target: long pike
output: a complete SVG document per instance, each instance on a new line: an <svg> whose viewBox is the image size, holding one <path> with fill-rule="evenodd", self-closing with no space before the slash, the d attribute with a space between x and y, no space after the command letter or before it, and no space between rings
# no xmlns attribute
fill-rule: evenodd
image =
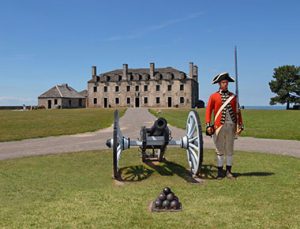
<svg viewBox="0 0 300 229"><path fill-rule="evenodd" d="M237 57L237 47L235 46L234 56L235 62L235 72L236 92L235 90L236 98L236 107L237 121L236 119L237 123L237 129L238 131L239 119L240 108L239 105L239 96L238 79L238 74ZM237 134L236 137L237 139Z"/></svg>

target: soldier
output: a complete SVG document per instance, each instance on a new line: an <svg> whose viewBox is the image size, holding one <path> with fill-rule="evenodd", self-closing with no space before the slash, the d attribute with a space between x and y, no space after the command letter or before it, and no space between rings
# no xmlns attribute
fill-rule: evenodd
<svg viewBox="0 0 300 229"><path fill-rule="evenodd" d="M218 173L216 179L223 179L223 167L224 157L226 154L226 177L231 179L235 178L234 177L231 171L232 163L233 151L235 135L239 135L243 129L243 125L242 118L238 105L237 107L236 97L234 94L228 91L228 82L234 82L234 79L230 77L228 73L225 72L217 75L213 80L213 84L219 83L219 90L211 95L208 102L206 110L206 134L213 137L213 140L216 148ZM214 112L214 120L215 121L211 122L211 116Z"/></svg>

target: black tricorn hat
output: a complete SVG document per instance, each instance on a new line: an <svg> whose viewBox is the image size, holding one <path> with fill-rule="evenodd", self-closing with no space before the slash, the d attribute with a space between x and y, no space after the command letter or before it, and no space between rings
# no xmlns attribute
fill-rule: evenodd
<svg viewBox="0 0 300 229"><path fill-rule="evenodd" d="M228 80L228 82L235 82L235 81L231 76L230 78L229 73L225 72L221 73L214 77L213 82L212 80L212 84L215 84L223 80Z"/></svg>

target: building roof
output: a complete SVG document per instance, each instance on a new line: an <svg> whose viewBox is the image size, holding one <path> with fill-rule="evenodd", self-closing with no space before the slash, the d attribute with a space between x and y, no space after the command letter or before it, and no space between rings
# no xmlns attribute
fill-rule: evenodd
<svg viewBox="0 0 300 229"><path fill-rule="evenodd" d="M67 84L60 84L62 85L57 85L53 87L44 93L39 96L38 98L85 98L85 96L84 96L79 93L74 89Z"/></svg>
<svg viewBox="0 0 300 229"><path fill-rule="evenodd" d="M81 95L85 97L89 96L88 95L88 91L86 89L78 93Z"/></svg>
<svg viewBox="0 0 300 229"><path fill-rule="evenodd" d="M162 79L166 80L179 79L186 79L187 75L183 72L178 70L171 67L166 67L164 68L155 68L154 77L154 79L158 80ZM150 78L150 69L148 68L141 68L133 69L129 68L128 70L128 74L127 76L129 77L130 81L139 80L149 80ZM115 70L103 73L98 76L97 77L99 82L115 81L119 81L122 79L123 73L123 69L118 69L116 70ZM87 82L92 83L97 79L93 78Z"/></svg>

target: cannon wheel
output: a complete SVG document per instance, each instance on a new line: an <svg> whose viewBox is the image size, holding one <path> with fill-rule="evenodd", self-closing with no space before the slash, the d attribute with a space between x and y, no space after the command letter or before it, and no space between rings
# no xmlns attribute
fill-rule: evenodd
<svg viewBox="0 0 300 229"><path fill-rule="evenodd" d="M122 151L122 147L121 142L123 138L122 134L120 130L119 123L119 116L118 111L117 109L114 113L114 118L113 137L113 175L115 179L119 179L120 178L119 169L119 161Z"/></svg>
<svg viewBox="0 0 300 229"><path fill-rule="evenodd" d="M187 149L186 149L188 162L191 170L191 173L195 176L199 174L201 167L201 166L203 159L203 141L202 130L201 126L200 119L196 111L193 110L189 113L186 126L186 134L188 141L188 145Z"/></svg>

